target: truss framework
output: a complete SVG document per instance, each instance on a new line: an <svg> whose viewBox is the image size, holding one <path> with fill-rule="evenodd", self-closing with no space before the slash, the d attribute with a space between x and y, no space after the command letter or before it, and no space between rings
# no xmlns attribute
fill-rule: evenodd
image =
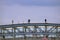
<svg viewBox="0 0 60 40"><path fill-rule="evenodd" d="M11 36L15 39L12 40L15 40L16 36L19 35L24 35L22 36L27 37L27 35L32 35L32 37L37 37L37 35L41 35L39 36L44 35L46 35L51 36L49 35L54 35L54 37L60 37L60 24L52 23L22 23L20 24L14 24L4 25L0 25L0 37L4 37L3 38L7 36Z"/></svg>

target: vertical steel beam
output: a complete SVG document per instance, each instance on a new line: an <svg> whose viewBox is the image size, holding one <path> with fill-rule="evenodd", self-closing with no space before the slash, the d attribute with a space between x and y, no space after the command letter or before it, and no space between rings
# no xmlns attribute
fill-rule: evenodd
<svg viewBox="0 0 60 40"><path fill-rule="evenodd" d="M47 26L45 24L45 33L48 33L47 32ZM47 19L45 19L45 23L47 23ZM45 34L45 35L46 35L47 34Z"/></svg>
<svg viewBox="0 0 60 40"><path fill-rule="evenodd" d="M1 33L3 37L3 35L2 28L1 29ZM1 39L2 39L2 38L1 37Z"/></svg>
<svg viewBox="0 0 60 40"><path fill-rule="evenodd" d="M5 31L5 28L2 28L3 30L2 34L3 32L2 38L3 36L3 40L5 40L5 36L4 33L5 35L4 29Z"/></svg>
<svg viewBox="0 0 60 40"><path fill-rule="evenodd" d="M24 32L26 33L26 28L28 27L24 26L24 30L25 28ZM26 40L26 34L24 34L24 39Z"/></svg>
<svg viewBox="0 0 60 40"><path fill-rule="evenodd" d="M59 37L57 36L60 34L57 34L58 32L58 26L56 26L56 35L56 40L58 40Z"/></svg>
<svg viewBox="0 0 60 40"><path fill-rule="evenodd" d="M15 40L15 28L13 28L13 40Z"/></svg>
<svg viewBox="0 0 60 40"><path fill-rule="evenodd" d="M37 26L33 26L35 27L35 34L37 31ZM35 36L36 40L37 38L37 33Z"/></svg>

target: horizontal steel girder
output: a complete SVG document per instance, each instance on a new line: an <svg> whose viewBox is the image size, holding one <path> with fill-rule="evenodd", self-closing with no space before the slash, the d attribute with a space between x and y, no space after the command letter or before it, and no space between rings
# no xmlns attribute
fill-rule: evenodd
<svg viewBox="0 0 60 40"><path fill-rule="evenodd" d="M60 32L56 33L57 32L47 32L49 33L43 32L33 32L35 33L30 32L26 32L22 33L18 32L14 34L17 35L60 35ZM0 34L0 36L4 36L3 35L7 36L11 35L9 36L13 36L13 33L7 33L3 34Z"/></svg>
<svg viewBox="0 0 60 40"><path fill-rule="evenodd" d="M30 26L58 26L59 28L60 24L52 23L22 23L20 24L14 24L4 25L0 25L0 28L10 28L19 27Z"/></svg>

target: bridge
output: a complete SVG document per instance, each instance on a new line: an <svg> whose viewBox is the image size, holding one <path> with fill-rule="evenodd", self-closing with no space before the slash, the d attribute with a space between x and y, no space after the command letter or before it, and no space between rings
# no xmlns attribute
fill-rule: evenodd
<svg viewBox="0 0 60 40"><path fill-rule="evenodd" d="M39 37L37 36L42 37L44 37L42 36L47 35L49 37L56 37L57 39L55 40L59 40L58 37L60 38L60 24L56 23L45 23L47 22L43 23L33 23L27 22L29 23L25 23L15 24L10 24L4 25L0 25L0 37L4 39L9 36L12 36L13 38L13 40L15 40L16 36L21 35L25 38L28 37ZM28 35L28 36L27 37L27 35ZM30 36L31 35L33 36Z"/></svg>

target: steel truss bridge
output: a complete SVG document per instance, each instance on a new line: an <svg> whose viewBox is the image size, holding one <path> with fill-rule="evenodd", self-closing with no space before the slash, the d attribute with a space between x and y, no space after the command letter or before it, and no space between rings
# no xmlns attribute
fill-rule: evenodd
<svg viewBox="0 0 60 40"><path fill-rule="evenodd" d="M12 36L13 37L13 40L15 40L16 36L18 36L18 35L23 35L24 38L26 38L27 37L27 34L29 36L29 35L32 35L32 37L38 37L39 36L40 37L40 36L43 37L43 35L48 35L48 37L60 37L60 24L57 24L57 23L20 23L20 24L8 24L8 25L0 25L0 37L5 38L5 37ZM39 35L41 35L39 36ZM53 35L53 36L52 36Z"/></svg>

